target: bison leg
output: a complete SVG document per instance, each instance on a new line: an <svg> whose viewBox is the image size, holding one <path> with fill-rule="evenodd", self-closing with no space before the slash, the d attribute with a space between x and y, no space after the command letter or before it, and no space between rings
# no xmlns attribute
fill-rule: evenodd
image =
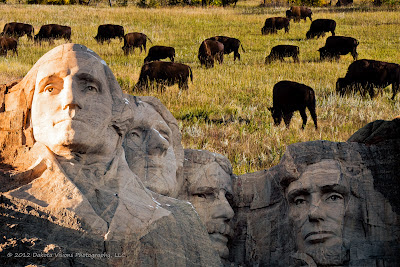
<svg viewBox="0 0 400 267"><path fill-rule="evenodd" d="M184 80L186 81L180 81L179 83L179 87L180 91L183 90L188 90L188 79Z"/></svg>
<svg viewBox="0 0 400 267"><path fill-rule="evenodd" d="M393 83L392 86L392 92L393 94L391 100L394 100L397 93L399 89L399 83Z"/></svg>
<svg viewBox="0 0 400 267"><path fill-rule="evenodd" d="M169 57L172 63L173 61L174 63L174 56L170 56L172 57Z"/></svg>
<svg viewBox="0 0 400 267"><path fill-rule="evenodd" d="M317 121L317 117L315 107L315 105L311 105L313 106L308 106L308 110L309 110L315 126L315 129L318 129Z"/></svg>
<svg viewBox="0 0 400 267"><path fill-rule="evenodd" d="M302 124L302 129L304 129L307 122L307 117L305 109L305 106L304 109L300 109L299 111L302 118L303 123Z"/></svg>
<svg viewBox="0 0 400 267"><path fill-rule="evenodd" d="M357 60L358 56L358 52L357 54L356 49L353 49L352 53L350 54L353 56L353 60Z"/></svg>
<svg viewBox="0 0 400 267"><path fill-rule="evenodd" d="M234 52L234 61L235 61L237 57L239 61L240 59L240 53L237 51L239 50L235 51Z"/></svg>
<svg viewBox="0 0 400 267"><path fill-rule="evenodd" d="M285 28L285 33L289 33L289 27L287 25Z"/></svg>
<svg viewBox="0 0 400 267"><path fill-rule="evenodd" d="M293 115L293 112L284 112L283 117L286 127L289 128L289 125Z"/></svg>
<svg viewBox="0 0 400 267"><path fill-rule="evenodd" d="M333 30L331 32L333 37L334 35L335 37L335 31Z"/></svg>
<svg viewBox="0 0 400 267"><path fill-rule="evenodd" d="M294 54L296 55L292 55L294 56L292 57L295 63L299 63L300 62L297 54Z"/></svg>

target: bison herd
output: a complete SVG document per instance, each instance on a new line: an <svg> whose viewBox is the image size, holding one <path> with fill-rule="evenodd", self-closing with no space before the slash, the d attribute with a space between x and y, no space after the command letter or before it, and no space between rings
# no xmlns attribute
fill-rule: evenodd
<svg viewBox="0 0 400 267"><path fill-rule="evenodd" d="M369 94L372 99L375 95L374 88L383 88L392 84L393 100L399 90L400 82L400 65L393 63L365 59L357 60L358 54L356 50L360 42L352 37L335 35L336 23L333 19L320 19L312 20L312 10L306 7L295 6L286 11L286 17L275 17L267 18L261 30L262 35L275 34L282 28L288 34L290 26L290 21L299 22L303 19L306 23L307 17L311 22L310 28L306 34L306 39L323 37L327 31L333 35L327 38L324 46L319 49L320 60L339 60L341 55L351 54L355 61L349 66L345 77L339 78L336 83L336 91L341 95L353 91L359 91L362 96ZM168 46L157 45L150 48L142 66L138 80L133 90L141 91L155 85L163 91L166 86L178 84L180 90L187 90L189 78L193 83L193 76L191 67L175 62L175 48ZM272 114L275 124L280 124L282 118L288 127L294 111L299 111L303 120L302 128L306 126L307 118L305 111L307 107L317 129L317 117L315 107L316 100L314 90L306 85L292 81L280 81L273 87L273 107L269 108ZM34 27L29 24L12 22L6 24L0 36L0 55L7 55L7 51L11 51L18 56L17 47L19 38L25 35L39 45L43 41L47 41L51 44L57 39L63 39L67 42L71 42L71 27L55 24L42 25L38 33L34 36ZM214 67L215 60L221 65L225 54L234 53L234 61L241 58L239 50L245 51L239 39L225 36L213 36L201 42L198 52L198 58L200 65L209 68ZM134 52L135 48L146 51L146 45L150 38L143 33L136 32L126 33L122 25L107 24L98 26L97 34L94 38L99 44L108 43L113 39L124 40L123 52L126 56ZM284 61L284 57L292 57L295 63L300 62L299 58L300 48L294 45L280 44L272 48L270 53L265 59L265 65L275 60ZM168 58L171 62L159 61Z"/></svg>

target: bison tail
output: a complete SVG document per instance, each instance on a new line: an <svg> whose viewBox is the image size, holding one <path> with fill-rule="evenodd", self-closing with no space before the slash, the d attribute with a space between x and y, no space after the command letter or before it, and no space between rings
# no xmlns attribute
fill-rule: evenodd
<svg viewBox="0 0 400 267"><path fill-rule="evenodd" d="M193 82L193 76L191 67L189 65L188 69L189 67L189 73L192 84Z"/></svg>
<svg viewBox="0 0 400 267"><path fill-rule="evenodd" d="M150 38L146 36L146 37L150 42L150 43L154 44L153 43Z"/></svg>
<svg viewBox="0 0 400 267"><path fill-rule="evenodd" d="M242 45L241 43L240 45L242 49L244 53L245 51L245 50Z"/></svg>

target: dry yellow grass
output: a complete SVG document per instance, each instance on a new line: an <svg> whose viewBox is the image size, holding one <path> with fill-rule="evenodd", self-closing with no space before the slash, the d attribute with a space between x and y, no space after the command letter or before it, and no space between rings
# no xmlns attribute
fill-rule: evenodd
<svg viewBox="0 0 400 267"><path fill-rule="evenodd" d="M379 119L389 120L399 114L399 95L394 102L390 100L390 87L381 95L372 100L358 95L339 97L335 92L336 78L344 76L352 59L350 55L342 56L339 62L319 62L318 48L323 46L326 38L305 40L305 34L311 22L291 23L289 35L280 31L275 35L261 36L261 29L267 16L284 16L285 8L258 8L259 2L238 2L238 8L201 8L197 7L152 9L140 9L133 6L123 7L39 6L13 5L0 5L0 27L11 20L33 24L36 34L42 24L55 23L72 26L72 41L86 45L100 55L109 65L125 91L130 93L138 78L145 54L137 52L127 57L123 55L122 43L114 39L111 44L98 45L93 38L100 24L111 23L123 25L126 32L143 32L152 40L152 44L174 46L177 52L176 61L190 65L194 74L194 83L189 85L189 90L180 94L177 86L170 87L163 93L152 91L145 94L157 96L169 109L180 123L185 148L205 149L227 155L234 167L234 172L239 174L267 168L276 164L284 152L287 144L320 139L336 141L345 141L358 129L371 121ZM359 40L358 57L400 63L400 12L396 10L373 9L360 4L352 8L315 8L313 18L331 18L337 21L337 35L351 36ZM272 105L272 88L275 83L285 79L300 82L313 87L316 93L319 129L315 130L310 118L304 131L300 130L301 124L300 114L296 113L288 130L282 125L276 127L267 108ZM215 35L223 35L235 37L241 40L246 52L240 51L243 60L234 62L232 54L225 57L224 63L211 69L201 68L197 56L198 48L202 40ZM47 51L64 42L60 40L53 45L36 46L24 37L19 42L19 57L0 58L0 77L4 82L24 75L36 61ZM269 65L264 64L265 57L273 46L278 44L291 44L300 46L300 64L294 64L290 58L283 63L275 62Z"/></svg>

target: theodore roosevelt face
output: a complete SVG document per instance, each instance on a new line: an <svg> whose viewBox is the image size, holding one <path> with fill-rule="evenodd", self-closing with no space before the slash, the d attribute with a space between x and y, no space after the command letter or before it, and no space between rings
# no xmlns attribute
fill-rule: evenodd
<svg viewBox="0 0 400 267"><path fill-rule="evenodd" d="M32 119L33 131L36 141L43 143L56 154L61 155L71 152L86 153L93 151L100 151L107 138L106 132L112 118L112 100L103 65L99 59L85 53L70 52L55 60L50 60L39 67L36 80L35 89L32 105Z"/></svg>

